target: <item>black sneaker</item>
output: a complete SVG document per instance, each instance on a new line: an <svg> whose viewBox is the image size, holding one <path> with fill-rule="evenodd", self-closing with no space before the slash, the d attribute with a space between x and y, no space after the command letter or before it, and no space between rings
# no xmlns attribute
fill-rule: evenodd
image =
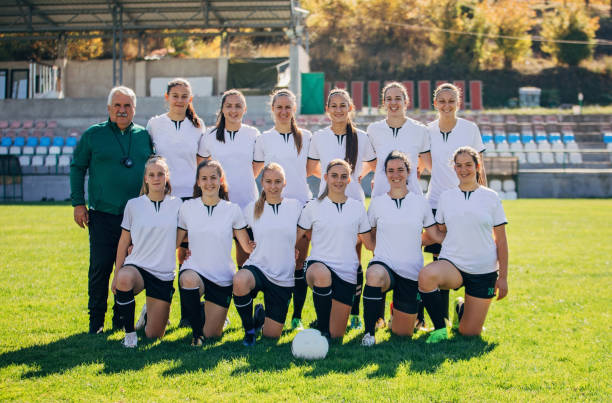
<svg viewBox="0 0 612 403"><path fill-rule="evenodd" d="M243 341L243 345L247 347L251 347L255 345L256 339L256 334L255 330L252 329L252 330L245 332L245 335Z"/></svg>
<svg viewBox="0 0 612 403"><path fill-rule="evenodd" d="M255 334L256 333L260 332L264 324L265 320L265 312L264 308L262 304L256 304L254 308L254 313L253 322L255 330Z"/></svg>

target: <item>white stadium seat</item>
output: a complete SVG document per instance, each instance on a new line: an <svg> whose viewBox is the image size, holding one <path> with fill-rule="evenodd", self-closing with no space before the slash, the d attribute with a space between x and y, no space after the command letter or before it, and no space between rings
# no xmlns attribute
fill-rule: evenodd
<svg viewBox="0 0 612 403"><path fill-rule="evenodd" d="M49 148L49 155L57 155L61 154L61 148L58 146L52 146L50 147Z"/></svg>
<svg viewBox="0 0 612 403"><path fill-rule="evenodd" d="M39 155L36 155L32 157L31 166L38 167L43 166L44 164L44 160L43 156Z"/></svg>
<svg viewBox="0 0 612 403"><path fill-rule="evenodd" d="M74 152L74 147L70 146L64 146L62 149L62 154L65 155L72 155Z"/></svg>
<svg viewBox="0 0 612 403"><path fill-rule="evenodd" d="M524 149L524 147L522 143L518 142L515 142L510 145L510 150L513 152L522 152Z"/></svg>
<svg viewBox="0 0 612 403"><path fill-rule="evenodd" d="M500 190L501 191L497 191L498 195L500 199L504 200L506 199L506 195L505 192L504 192Z"/></svg>
<svg viewBox="0 0 612 403"><path fill-rule="evenodd" d="M22 155L33 155L34 153L34 147L28 146L24 146L22 150Z"/></svg>
<svg viewBox="0 0 612 403"><path fill-rule="evenodd" d="M528 153L527 154L527 162L531 164L537 164L541 162L540 155L539 153L535 152L530 152Z"/></svg>
<svg viewBox="0 0 612 403"><path fill-rule="evenodd" d="M561 164L563 164L567 162L566 152L556 152L555 155L555 159L556 163Z"/></svg>
<svg viewBox="0 0 612 403"><path fill-rule="evenodd" d="M517 192L515 191L508 191L510 192L505 192L505 199L508 200L516 200L517 198Z"/></svg>
<svg viewBox="0 0 612 403"><path fill-rule="evenodd" d="M569 157L570 163L575 164L580 164L583 162L582 157L582 155L578 152L573 152L569 154Z"/></svg>
<svg viewBox="0 0 612 403"><path fill-rule="evenodd" d="M30 165L30 161L31 157L28 155L23 155L19 157L19 160L20 166L25 167Z"/></svg>
<svg viewBox="0 0 612 403"><path fill-rule="evenodd" d="M551 151L552 147L551 147L550 143L546 142L542 142L538 143L537 147L539 151L544 152Z"/></svg>
<svg viewBox="0 0 612 403"><path fill-rule="evenodd" d="M57 166L57 156L55 155L49 155L45 157L44 166L49 167L53 167Z"/></svg>
<svg viewBox="0 0 612 403"><path fill-rule="evenodd" d="M71 158L69 155L60 155L58 161L58 166L61 167L65 167L70 166Z"/></svg>
<svg viewBox="0 0 612 403"><path fill-rule="evenodd" d="M12 155L21 155L21 147L17 146L11 146L9 149L9 154Z"/></svg>
<svg viewBox="0 0 612 403"><path fill-rule="evenodd" d="M512 179L507 179L502 182L502 187L505 192L512 191L516 190L516 184L514 180Z"/></svg>
<svg viewBox="0 0 612 403"><path fill-rule="evenodd" d="M542 153L541 154L541 159L542 163L548 164L552 164L556 161L552 152L544 152Z"/></svg>
<svg viewBox="0 0 612 403"><path fill-rule="evenodd" d="M2 146L0 146L0 155L6 155L10 152L9 151L8 147Z"/></svg>
<svg viewBox="0 0 612 403"><path fill-rule="evenodd" d="M48 154L48 147L46 146L37 146L35 150L35 153L38 155L44 155Z"/></svg>
<svg viewBox="0 0 612 403"><path fill-rule="evenodd" d="M502 183L501 181L497 179L492 179L494 180L489 181L489 187L499 193L502 189Z"/></svg>

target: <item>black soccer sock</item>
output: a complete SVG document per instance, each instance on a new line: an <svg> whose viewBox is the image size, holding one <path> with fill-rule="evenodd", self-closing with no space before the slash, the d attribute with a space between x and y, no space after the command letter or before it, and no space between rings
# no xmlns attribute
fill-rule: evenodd
<svg viewBox="0 0 612 403"><path fill-rule="evenodd" d="M304 269L298 269L300 270L295 270L294 274L295 284L293 290L293 313L292 318L297 318L301 319L302 311L305 303L307 292L307 284L305 278L305 274Z"/></svg>
<svg viewBox="0 0 612 403"><path fill-rule="evenodd" d="M254 329L253 310L253 300L249 292L245 295L241 296L234 295L234 304L238 312L242 322L244 330L247 331Z"/></svg>
<svg viewBox="0 0 612 403"><path fill-rule="evenodd" d="M120 316L122 320L122 324L124 328L126 333L134 332L134 326L135 304L134 294L133 290L126 291L116 290L116 300L117 312Z"/></svg>
<svg viewBox="0 0 612 403"><path fill-rule="evenodd" d="M317 324L318 330L324 333L329 333L329 323L331 311L332 299L331 295L332 291L331 286L325 287L319 287L313 286L313 302L317 316Z"/></svg>
<svg viewBox="0 0 612 403"><path fill-rule="evenodd" d="M378 318L382 318L383 320L385 319L386 301L386 297L387 293L383 293L382 296L380 307L380 310ZM364 302L364 310L365 308L365 300ZM364 297L365 295L365 288L364 290Z"/></svg>
<svg viewBox="0 0 612 403"><path fill-rule="evenodd" d="M424 323L424 306L421 300L417 301L417 320Z"/></svg>
<svg viewBox="0 0 612 403"><path fill-rule="evenodd" d="M366 284L364 288L363 297L363 313L365 329L365 332L374 335L376 323L380 313L380 305L384 306L383 301L383 294L380 287L374 287Z"/></svg>
<svg viewBox="0 0 612 403"><path fill-rule="evenodd" d="M179 288L181 301L185 309L184 313L192 328L193 337L196 338L203 335L203 327L204 323L201 314L200 295L199 288L188 289L184 288Z"/></svg>
<svg viewBox="0 0 612 403"><path fill-rule="evenodd" d="M449 319L449 290L445 290L443 288L440 292L442 304L444 318Z"/></svg>
<svg viewBox="0 0 612 403"><path fill-rule="evenodd" d="M359 265L357 273L357 282L354 300L351 310L351 315L359 315L360 311L360 306L362 290L363 285L364 281L364 276L361 264Z"/></svg>
<svg viewBox="0 0 612 403"><path fill-rule="evenodd" d="M444 318L444 311L439 289L429 292L424 292L420 290L419 291L424 305L427 310L436 330L438 329L445 328L446 324Z"/></svg>

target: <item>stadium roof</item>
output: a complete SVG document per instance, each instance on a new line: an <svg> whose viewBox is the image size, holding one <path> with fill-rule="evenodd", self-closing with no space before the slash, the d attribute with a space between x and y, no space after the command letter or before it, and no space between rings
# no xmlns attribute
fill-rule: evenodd
<svg viewBox="0 0 612 403"><path fill-rule="evenodd" d="M286 28L294 28L296 0L273 0L255 1L233 0L182 0L176 1L160 0L4 0L0 2L0 33L7 39L29 39L61 34L90 35L90 31L99 31L107 33L119 24L124 31L167 30L181 30L200 29L224 31L229 29L233 31L244 29L266 29L282 32Z"/></svg>

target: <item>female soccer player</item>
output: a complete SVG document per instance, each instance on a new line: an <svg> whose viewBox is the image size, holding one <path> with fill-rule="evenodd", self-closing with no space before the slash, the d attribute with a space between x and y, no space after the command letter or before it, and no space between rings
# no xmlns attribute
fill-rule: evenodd
<svg viewBox="0 0 612 403"><path fill-rule="evenodd" d="M368 136L378 158L386 158L392 150L397 150L406 154L412 165L416 167L420 155L430 152L429 133L424 125L406 116L406 111L410 101L405 88L400 82L391 82L382 89L382 101L387 113L386 119L370 124L367 129ZM387 193L390 187L382 164L378 164L376 167L372 197L376 197ZM408 187L411 193L419 195L423 193L418 182L416 169L410 171Z"/></svg>
<svg viewBox="0 0 612 403"><path fill-rule="evenodd" d="M362 340L362 345L371 346L375 344L375 327L386 292L393 290L393 319L391 331L395 334L405 336L412 336L417 311L418 291L418 274L423 266L423 256L421 250L423 228L428 236L440 243L444 236L438 231L428 203L423 195L409 191L407 183L411 174L411 166L407 155L399 151L392 151L385 159L383 167L389 187L388 193L373 198L369 206L368 215L376 243L373 257L366 272L366 282L363 295L365 334Z"/></svg>
<svg viewBox="0 0 612 403"><path fill-rule="evenodd" d="M274 92L271 96L271 106L275 127L267 131L257 138L255 149L255 162L268 164L274 161L283 167L286 178L286 185L283 190L282 195L289 198L296 199L303 205L313 197L306 179L306 162L312 134L307 130L297 127L295 115L296 111L296 97L290 90L282 89ZM298 256L295 262L295 284L293 292L293 312L291 324L292 329L302 329L301 315L307 292L307 287L304 275L303 265L308 249L308 238L304 237L297 241Z"/></svg>
<svg viewBox="0 0 612 403"><path fill-rule="evenodd" d="M508 249L505 228L507 221L501 202L496 192L479 184L481 168L481 162L478 152L470 147L461 147L455 152L452 160L459 183L457 187L444 191L438 200L436 220L442 231L446 233L439 258L425 267L419 274L418 284L423 303L427 309L436 329L427 338L427 343L435 343L448 338L445 320L445 308L440 293L440 289L455 289L465 286L465 304L460 298L455 305L454 325L462 335L480 335L491 300L496 294L498 301L507 295Z"/></svg>
<svg viewBox="0 0 612 403"><path fill-rule="evenodd" d="M190 82L181 78L176 78L168 82L164 97L168 105L168 112L151 118L146 127L152 139L157 154L163 156L166 160L173 178L173 195L178 196L185 200L192 197L196 167L203 159L205 125L195 112L192 102L193 98ZM183 242L178 253L179 266L183 263L188 246L188 242ZM186 323L183 313L184 309L181 305L181 325ZM140 318L146 313L146 304ZM142 325L144 321L139 321L136 326Z"/></svg>
<svg viewBox="0 0 612 403"><path fill-rule="evenodd" d="M437 87L434 93L434 106L438 113L438 119L428 124L431 148L430 155L424 154L422 160L422 166L428 169L431 173L431 178L427 194L432 210L435 216L440 195L446 190L456 188L459 182L450 162L453 154L459 147L470 146L482 154L485 150L477 124L455 116L460 106L460 90L455 86L449 83L444 83ZM441 247L438 243L427 246L424 250L433 254L436 261ZM479 183L486 186L486 177L483 163L479 167ZM446 307L445 315L448 319L448 290L441 290L443 303ZM423 311L421 307L418 317L417 327L424 325Z"/></svg>
<svg viewBox="0 0 612 403"><path fill-rule="evenodd" d="M146 162L141 196L127 202L122 223L122 231L118 245L114 276L111 287L117 298L117 302L126 334L123 343L125 347L133 348L137 346L137 335L134 329L135 296L145 289L148 312L145 333L147 337L163 337L168 320L173 292L174 271L176 260L177 235L176 230L178 213L182 203L181 199L170 195L171 189L168 166L162 157L154 156ZM128 255L128 247L133 244L132 252Z"/></svg>
<svg viewBox="0 0 612 403"><path fill-rule="evenodd" d="M358 237L369 251L374 249L374 243L371 236L371 231L364 205L359 201L347 196L346 191L351 179L351 166L343 159L334 159L328 165L324 176L325 186L321 195L307 204L304 208L298 223L298 239L308 231L312 231L312 246L310 255L306 264L306 278L308 285L312 288L314 305L317 316L317 326L323 335L334 338L342 337L346 329L347 323L355 295L359 259L355 247Z"/></svg>
<svg viewBox="0 0 612 403"><path fill-rule="evenodd" d="M220 110L217 117L216 125L205 134L204 143L203 157L218 160L225 171L227 184L229 191L229 200L243 209L251 202L257 199L257 188L255 178L263 163L253 163L254 157L255 142L260 133L256 128L243 124L242 119L246 111L246 102L242 93L234 88L225 92L222 96ZM236 241L236 258L238 266L242 266L249 254L243 249L241 243Z"/></svg>
<svg viewBox="0 0 612 403"><path fill-rule="evenodd" d="M234 303L242 321L245 332L243 344L248 347L254 345L258 330L263 324L263 336L274 338L280 337L286 317L294 283L296 228L302 209L301 201L281 196L285 185L285 176L283 168L275 162L265 165L262 176L263 191L257 201L249 204L245 210L245 216L247 223L253 232L256 247L243 267L234 277L233 282ZM253 299L260 290L264 293L265 311L261 304L255 305L255 315L253 315Z"/></svg>
<svg viewBox="0 0 612 403"><path fill-rule="evenodd" d="M343 159L348 162L352 172L351 179L346 190L346 195L363 203L365 199L364 193L360 184L361 178L376 167L376 156L366 133L354 126L351 119L351 114L354 110L354 105L347 91L335 88L329 93L326 105L326 111L331 121L331 126L318 131L313 135L308 156L307 172L320 178L321 174L321 167L326 167L334 159ZM361 328L359 313L359 307L363 281L363 271L359 265L356 290L356 297L351 312L350 328ZM319 196L323 193L326 185L325 179L321 177ZM359 240L356 246L358 256L361 257L361 244Z"/></svg>
<svg viewBox="0 0 612 403"><path fill-rule="evenodd" d="M192 328L193 336L192 345L199 346L204 341L204 337L220 337L232 296L232 281L235 270L231 255L232 243L232 235L236 238L244 250L250 253L252 249L246 229L246 225L239 206L228 201L223 170L219 162L212 160L205 160L198 165L196 183L192 199L185 201L179 212L178 228L178 241L182 241L186 233L189 233L191 255L186 259L179 274L180 295L184 302L186 314ZM203 294L205 299L203 319L201 315L200 299Z"/></svg>

